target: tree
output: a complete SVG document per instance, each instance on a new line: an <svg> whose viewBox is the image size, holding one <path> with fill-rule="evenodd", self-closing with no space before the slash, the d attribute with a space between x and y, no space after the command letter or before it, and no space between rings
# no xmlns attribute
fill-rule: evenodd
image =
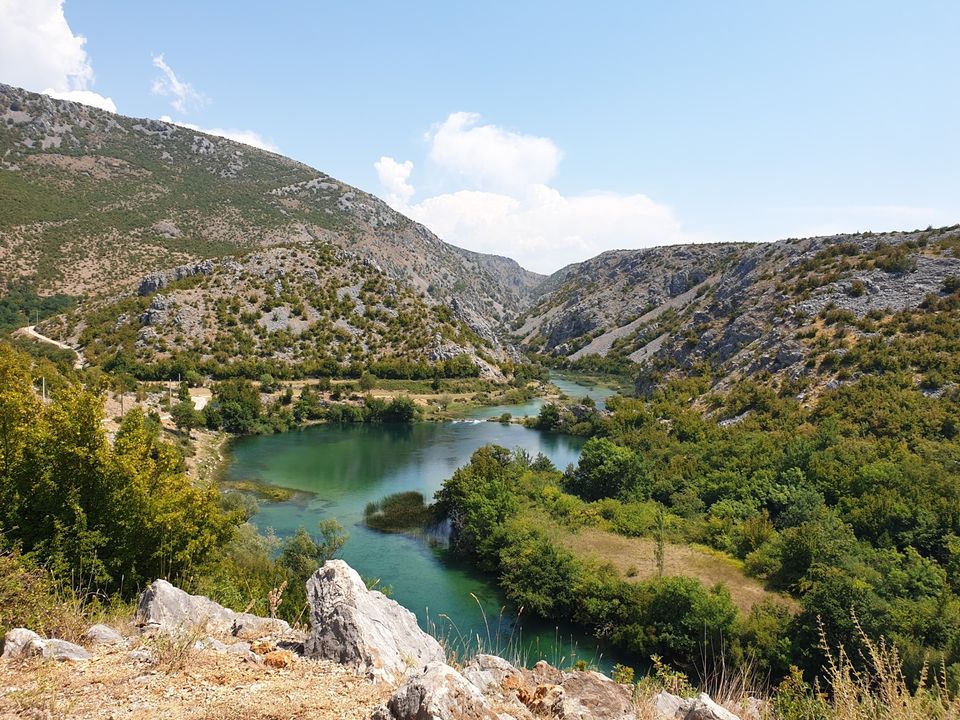
<svg viewBox="0 0 960 720"><path fill-rule="evenodd" d="M560 407L556 403L548 402L541 407L537 420L536 427L542 430L553 430L560 426L562 418Z"/></svg>
<svg viewBox="0 0 960 720"><path fill-rule="evenodd" d="M596 500L604 498L615 498L630 493L637 485L640 478L640 460L633 451L606 438L591 438L584 446L578 467L567 481L567 490L587 500Z"/></svg>
<svg viewBox="0 0 960 720"><path fill-rule="evenodd" d="M200 424L201 418L200 413L196 411L192 400L186 400L179 403L172 408L170 412L172 418L177 428L189 434L192 430Z"/></svg>
<svg viewBox="0 0 960 720"><path fill-rule="evenodd" d="M260 394L255 386L247 379L234 379L218 383L214 388L213 395L215 407L220 419L223 429L229 432L240 434L247 434L254 431L260 418L262 410Z"/></svg>
<svg viewBox="0 0 960 720"><path fill-rule="evenodd" d="M370 391L376 386L376 378L371 372L366 371L361 374L359 382L360 388L363 391Z"/></svg>

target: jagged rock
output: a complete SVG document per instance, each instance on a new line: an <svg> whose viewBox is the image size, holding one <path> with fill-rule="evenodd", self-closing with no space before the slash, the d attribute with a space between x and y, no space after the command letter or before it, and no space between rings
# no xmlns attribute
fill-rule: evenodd
<svg viewBox="0 0 960 720"><path fill-rule="evenodd" d="M4 636L4 649L1 657L5 659L12 659L37 656L60 661L75 661L86 660L92 657L90 653L80 646L60 639L46 639L34 632L23 628L18 628L10 631Z"/></svg>
<svg viewBox="0 0 960 720"><path fill-rule="evenodd" d="M656 712L664 720L740 720L739 716L727 710L712 700L706 693L702 693L696 698L684 699L670 693L663 691L656 696L655 705Z"/></svg>
<svg viewBox="0 0 960 720"><path fill-rule="evenodd" d="M509 714L497 712L481 691L460 673L442 661L430 662L419 674L411 678L392 695L386 704L375 710L371 720L500 720L530 718L529 713Z"/></svg>
<svg viewBox="0 0 960 720"><path fill-rule="evenodd" d="M654 709L660 717L668 720L672 720L676 718L685 718L687 701L680 697L666 691L662 691L656 695L654 702Z"/></svg>
<svg viewBox="0 0 960 720"><path fill-rule="evenodd" d="M311 631L305 642L304 653L307 657L327 659L353 666L376 682L398 683L412 668L419 668L429 663L444 661L444 653L436 639L421 630L413 613L377 591L368 590L359 575L342 560L329 560L309 579L306 587L310 613Z"/></svg>
<svg viewBox="0 0 960 720"><path fill-rule="evenodd" d="M197 263L181 266L146 276L140 282L137 293L141 296L149 295L168 285L172 282L196 275L206 275L212 273L215 266L214 261L208 259Z"/></svg>
<svg viewBox="0 0 960 720"><path fill-rule="evenodd" d="M118 632L114 629L106 625L100 624L96 624L88 629L84 634L84 637L89 644L94 646L103 645L121 645L125 643L125 638Z"/></svg>
<svg viewBox="0 0 960 720"><path fill-rule="evenodd" d="M462 675L472 684L483 692L499 691L503 686L507 678L515 678L520 676L519 670L501 657L485 654L479 654L461 670Z"/></svg>
<svg viewBox="0 0 960 720"><path fill-rule="evenodd" d="M140 595L134 621L143 630L157 630L168 633L175 633L190 629L204 628L207 632L249 636L272 634L290 636L297 635L285 621L259 617L246 613L240 613L230 610L203 596L191 595L175 587L165 580L156 580Z"/></svg>
<svg viewBox="0 0 960 720"><path fill-rule="evenodd" d="M562 688L562 695L554 691L557 707L552 711L553 715L561 720L636 720L636 710L630 690L625 686L598 672L592 671L579 671L563 672L541 661L531 671L520 671L528 685L537 688L548 688L547 697L551 686Z"/></svg>
<svg viewBox="0 0 960 720"><path fill-rule="evenodd" d="M93 657L87 650L80 646L63 640L55 639L44 640L41 654L43 658L54 659L60 661L72 661L87 660Z"/></svg>
<svg viewBox="0 0 960 720"><path fill-rule="evenodd" d="M9 631L5 634L3 642L3 652L0 656L4 659L11 659L23 657L28 657L40 654L40 650L44 641L42 637L36 633L28 629L22 628L17 628Z"/></svg>
<svg viewBox="0 0 960 720"><path fill-rule="evenodd" d="M681 271L676 273L669 279L668 290L670 297L674 297L682 294L688 290L704 281L708 274L698 267L693 269Z"/></svg>

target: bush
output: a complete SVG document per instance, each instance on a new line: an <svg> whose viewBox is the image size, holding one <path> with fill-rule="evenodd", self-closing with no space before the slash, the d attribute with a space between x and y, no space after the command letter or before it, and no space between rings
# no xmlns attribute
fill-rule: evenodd
<svg viewBox="0 0 960 720"><path fill-rule="evenodd" d="M432 521L432 512L425 502L424 496L420 493L411 491L390 495L375 503L369 503L364 512L364 520L369 527L386 532L397 532L425 528Z"/></svg>

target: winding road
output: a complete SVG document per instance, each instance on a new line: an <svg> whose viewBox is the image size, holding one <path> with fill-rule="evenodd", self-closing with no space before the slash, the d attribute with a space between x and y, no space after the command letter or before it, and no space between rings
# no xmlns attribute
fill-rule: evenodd
<svg viewBox="0 0 960 720"><path fill-rule="evenodd" d="M48 337L38 332L35 325L30 325L18 329L13 334L29 337L38 341L53 345L61 349L71 351L76 357L74 364L74 368L79 370L83 368L85 364L84 358L78 350L69 345Z"/></svg>

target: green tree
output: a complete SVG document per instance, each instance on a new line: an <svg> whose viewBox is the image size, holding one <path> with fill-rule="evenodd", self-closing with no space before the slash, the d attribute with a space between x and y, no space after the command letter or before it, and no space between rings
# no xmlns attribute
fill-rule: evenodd
<svg viewBox="0 0 960 720"><path fill-rule="evenodd" d="M195 408L192 399L180 402L172 407L170 413L173 420L177 428L189 434L192 430L200 424L201 418L200 414Z"/></svg>
<svg viewBox="0 0 960 720"><path fill-rule="evenodd" d="M223 429L229 432L239 434L248 434L256 430L262 413L260 394L256 387L247 379L233 379L218 383L213 390L213 403Z"/></svg>
<svg viewBox="0 0 960 720"><path fill-rule="evenodd" d="M641 477L640 460L633 451L606 438L592 438L584 445L578 466L572 475L568 478L566 486L569 491L587 500L596 500L604 498L626 496L637 487Z"/></svg>

